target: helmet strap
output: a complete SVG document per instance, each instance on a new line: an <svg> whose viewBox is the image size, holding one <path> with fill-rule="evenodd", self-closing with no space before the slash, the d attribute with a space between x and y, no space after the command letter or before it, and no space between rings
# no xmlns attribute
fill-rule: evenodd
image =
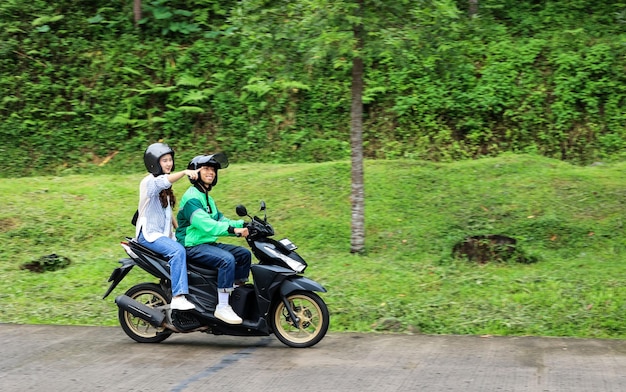
<svg viewBox="0 0 626 392"><path fill-rule="evenodd" d="M195 182L194 186L200 191L204 193L208 193L212 189L212 185L208 185L203 182L203 181L199 179Z"/></svg>

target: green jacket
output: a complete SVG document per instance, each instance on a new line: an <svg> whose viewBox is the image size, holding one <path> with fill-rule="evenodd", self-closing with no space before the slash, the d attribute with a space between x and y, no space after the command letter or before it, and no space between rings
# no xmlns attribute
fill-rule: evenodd
<svg viewBox="0 0 626 392"><path fill-rule="evenodd" d="M180 202L179 211L177 215L178 227L176 230L176 235L177 241L186 247L194 246L205 243L217 243L218 237L234 235L233 228L239 228L243 227L244 220L232 220L227 218L218 210L212 197L193 186L191 186L184 194Z"/></svg>

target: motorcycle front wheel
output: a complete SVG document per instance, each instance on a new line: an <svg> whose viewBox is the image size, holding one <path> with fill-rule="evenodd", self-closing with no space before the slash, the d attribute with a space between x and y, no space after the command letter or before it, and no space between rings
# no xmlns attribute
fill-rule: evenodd
<svg viewBox="0 0 626 392"><path fill-rule="evenodd" d="M147 322L120 308L118 315L120 324L125 333L132 339L140 343L156 343L161 342L168 338L173 332L162 328L156 328ZM149 307L155 307L167 305L167 297L161 286L153 283L141 283L130 288L125 294L129 297Z"/></svg>
<svg viewBox="0 0 626 392"><path fill-rule="evenodd" d="M280 341L288 346L296 348L301 348L310 347L318 343L325 335L328 329L330 320L329 312L327 306L321 298L316 294L312 292L302 291L297 291L289 294L286 298L292 312L299 321L295 323L283 301L279 301L273 308L271 315L271 324L275 335Z"/></svg>

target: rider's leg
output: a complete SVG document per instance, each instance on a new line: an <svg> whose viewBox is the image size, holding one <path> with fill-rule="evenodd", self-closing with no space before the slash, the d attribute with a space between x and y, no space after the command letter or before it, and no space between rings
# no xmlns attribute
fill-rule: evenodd
<svg viewBox="0 0 626 392"><path fill-rule="evenodd" d="M214 313L215 317L229 324L239 324L243 321L232 309L229 303L230 292L232 292L235 275L235 257L229 252L221 248L215 244L201 244L193 247L187 248L187 256L188 260L193 260L193 262L201 263L207 266L218 269L218 303Z"/></svg>
<svg viewBox="0 0 626 392"><path fill-rule="evenodd" d="M218 270L218 289L223 289L232 288L235 272L235 257L229 252L220 248L217 244L202 244L187 248L187 259L195 263L199 263L211 268L214 268Z"/></svg>
<svg viewBox="0 0 626 392"><path fill-rule="evenodd" d="M249 277L250 268L251 262L251 252L247 249L243 247L230 244L214 244L221 249L226 251L233 255L235 260L234 279L234 284L239 284L247 281Z"/></svg>

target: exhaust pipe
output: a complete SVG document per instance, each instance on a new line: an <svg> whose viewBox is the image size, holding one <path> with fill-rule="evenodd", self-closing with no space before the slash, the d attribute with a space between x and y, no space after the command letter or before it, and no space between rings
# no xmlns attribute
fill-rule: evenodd
<svg viewBox="0 0 626 392"><path fill-rule="evenodd" d="M163 323L165 316L161 311L147 306L125 295L116 296L115 302L118 307L130 313L134 316L146 321L156 328L160 327Z"/></svg>

